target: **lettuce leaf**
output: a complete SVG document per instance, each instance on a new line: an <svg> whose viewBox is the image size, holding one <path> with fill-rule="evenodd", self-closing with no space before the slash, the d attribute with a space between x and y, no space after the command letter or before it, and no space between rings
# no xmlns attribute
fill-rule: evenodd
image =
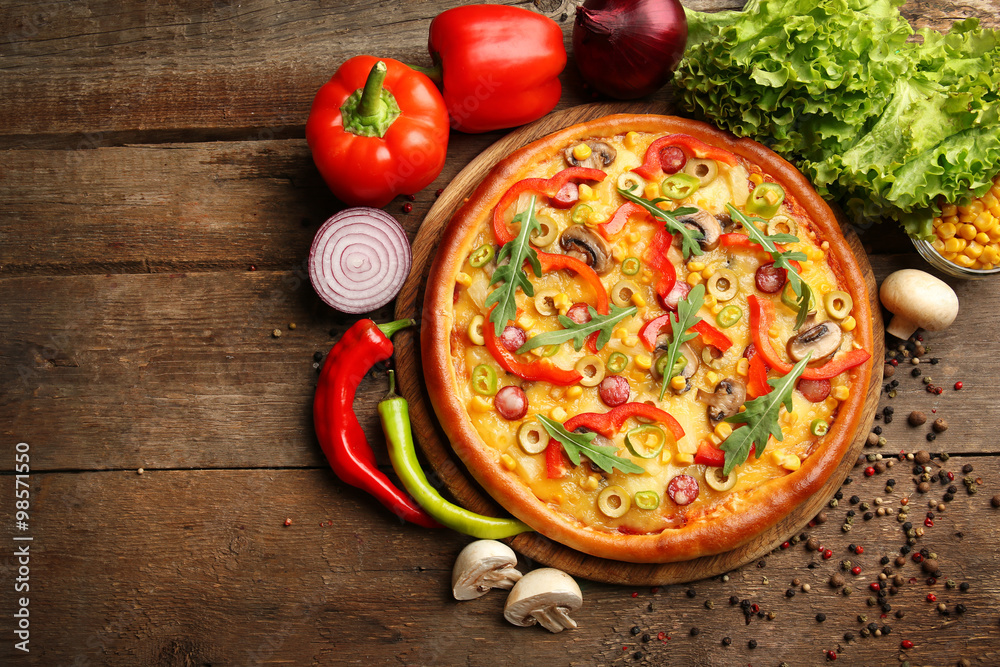
<svg viewBox="0 0 1000 667"><path fill-rule="evenodd" d="M799 166L823 196L839 200L857 223L867 224L881 218L894 218L912 235L927 237L938 200L957 201L969 191L983 195L1000 166L1000 31L980 29L976 18L955 23L946 35L927 29L916 33L898 11L902 0L750 0L742 12L701 13L688 10L689 45L675 78L685 109L740 136L755 138Z"/></svg>

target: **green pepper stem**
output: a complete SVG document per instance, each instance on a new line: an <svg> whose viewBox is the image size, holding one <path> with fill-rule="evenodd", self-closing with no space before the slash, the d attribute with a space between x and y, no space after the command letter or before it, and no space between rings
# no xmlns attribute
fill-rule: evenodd
<svg viewBox="0 0 1000 667"><path fill-rule="evenodd" d="M407 318L387 323L376 325L388 339L398 331L411 326L415 325L416 321L411 318Z"/></svg>
<svg viewBox="0 0 1000 667"><path fill-rule="evenodd" d="M443 83L443 70L441 64L439 63L431 67L426 67L418 65L408 64L406 65L410 68L425 75L432 80L435 84L440 85Z"/></svg>
<svg viewBox="0 0 1000 667"><path fill-rule="evenodd" d="M359 119L362 123L370 125L375 123L377 119L386 113L386 106L382 98L383 85L387 72L387 67L384 61L378 61L372 69L367 78L357 109Z"/></svg>

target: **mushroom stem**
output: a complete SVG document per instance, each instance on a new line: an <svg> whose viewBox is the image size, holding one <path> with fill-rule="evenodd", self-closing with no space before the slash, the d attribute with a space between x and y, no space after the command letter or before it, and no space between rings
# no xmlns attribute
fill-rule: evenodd
<svg viewBox="0 0 1000 667"><path fill-rule="evenodd" d="M907 340L919 327L919 325L907 317L900 315L894 315L886 328L886 332L894 336L903 340Z"/></svg>
<svg viewBox="0 0 1000 667"><path fill-rule="evenodd" d="M579 625L568 615L568 609L556 606L534 612L532 615L540 625L551 632L556 633L560 632L567 628L574 629Z"/></svg>

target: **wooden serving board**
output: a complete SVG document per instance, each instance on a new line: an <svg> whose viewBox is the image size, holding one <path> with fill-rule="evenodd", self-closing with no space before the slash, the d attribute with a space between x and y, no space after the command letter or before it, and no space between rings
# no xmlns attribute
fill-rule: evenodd
<svg viewBox="0 0 1000 667"><path fill-rule="evenodd" d="M526 533L507 540L514 549L532 561L563 570L574 576L607 583L634 585L657 585L687 582L721 574L760 558L803 529L822 508L848 475L865 443L868 431L863 426L872 422L881 390L882 364L875 363L861 421L862 426L848 453L822 490L772 528L741 547L713 556L666 564L637 564L593 557L565 546L536 533ZM426 216L413 243L413 263L411 272L397 299L396 318L420 318L427 276L443 230L452 216L496 163L515 150L537 139L573 124L616 113L669 113L665 107L643 103L606 103L579 106L553 114L507 135L471 161L444 190ZM402 394L408 399L414 431L421 448L437 477L460 505L481 514L505 516L504 510L476 484L452 450L437 421L423 382L417 330L405 330L395 335L396 362ZM858 238L848 229L845 234L866 278L873 316L874 356L876 362L884 356L884 333L874 274Z"/></svg>

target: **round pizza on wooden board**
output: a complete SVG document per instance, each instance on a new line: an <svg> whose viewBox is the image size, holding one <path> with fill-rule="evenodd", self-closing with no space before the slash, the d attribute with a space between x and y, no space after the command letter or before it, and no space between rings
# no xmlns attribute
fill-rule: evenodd
<svg viewBox="0 0 1000 667"><path fill-rule="evenodd" d="M736 139L700 123L607 104L562 111L510 135L475 159L440 196L417 236L413 272L398 301L397 315L421 315L421 360L409 337L398 341L398 364L419 440L430 462L460 503L477 511L497 513L491 499L538 531L515 538L512 545L531 558L591 579L632 584L689 580L730 569L764 552L808 521L851 468L878 395L871 361L881 355L881 323L873 303L874 279L855 238L844 236L832 212L794 168L757 143Z"/></svg>

